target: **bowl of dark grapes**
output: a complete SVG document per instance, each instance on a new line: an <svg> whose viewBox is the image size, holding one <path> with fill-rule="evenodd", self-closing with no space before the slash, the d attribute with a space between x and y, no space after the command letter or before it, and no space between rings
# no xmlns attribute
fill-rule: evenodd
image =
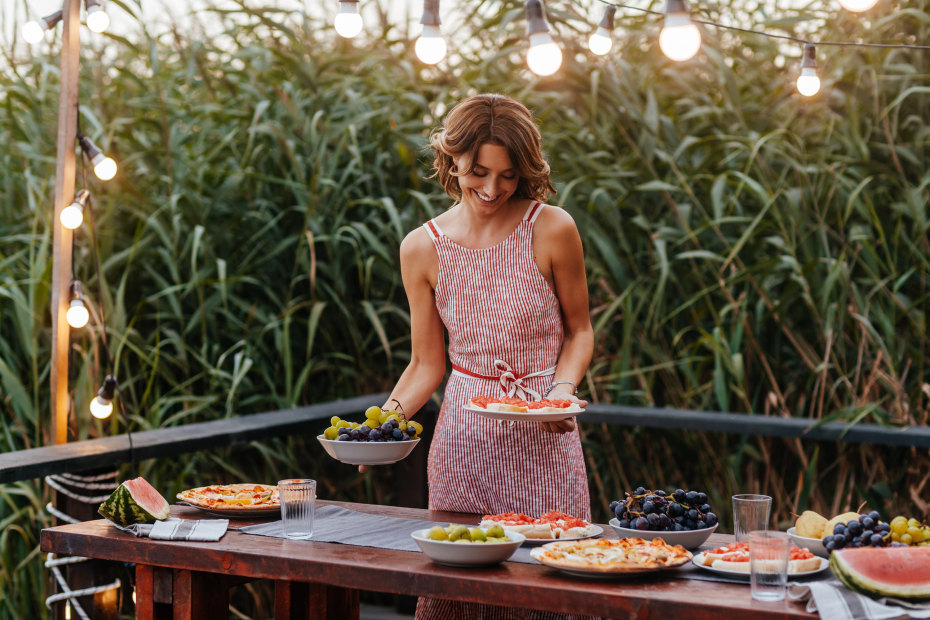
<svg viewBox="0 0 930 620"><path fill-rule="evenodd" d="M632 492L626 492L624 499L612 501L609 508L615 517L608 522L620 537L627 538L637 537L647 540L661 538L670 544L682 546L687 549L695 549L705 542L718 526L718 516L711 510L706 492L678 489L670 493L660 489L654 491L639 486Z"/></svg>
<svg viewBox="0 0 930 620"><path fill-rule="evenodd" d="M347 464L358 465L383 465L397 462L408 456L420 441L419 436L423 429L422 425L414 421L406 419L393 410L383 410L375 405L366 409L364 422L351 422L335 416L330 419L331 424L317 439L328 454L335 459Z"/></svg>

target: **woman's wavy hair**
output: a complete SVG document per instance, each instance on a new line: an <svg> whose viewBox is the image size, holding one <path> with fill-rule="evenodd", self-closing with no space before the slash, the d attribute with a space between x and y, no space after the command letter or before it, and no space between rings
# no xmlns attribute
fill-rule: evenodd
<svg viewBox="0 0 930 620"><path fill-rule="evenodd" d="M430 144L435 153L432 178L437 178L447 194L458 202L462 197L458 178L471 173L474 168L480 146L488 143L505 147L518 173L519 179L515 197L544 201L556 191L550 180L550 168L543 156L541 148L541 135L528 108L518 101L500 94L479 94L467 98L453 107L446 117L443 126L434 130L430 136ZM464 155L464 169L458 170L453 159Z"/></svg>

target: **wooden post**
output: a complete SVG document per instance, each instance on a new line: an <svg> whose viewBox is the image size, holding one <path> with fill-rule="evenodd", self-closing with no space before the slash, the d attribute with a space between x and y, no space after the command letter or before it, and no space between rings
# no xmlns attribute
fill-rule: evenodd
<svg viewBox="0 0 930 620"><path fill-rule="evenodd" d="M73 232L60 224L59 216L62 210L72 202L75 190L75 152L78 108L80 0L64 0L62 11L62 38L60 68L60 89L58 121L56 179L54 196L53 241L53 256L51 292L52 338L50 371L52 420L48 444L62 444L68 441L68 418L70 403L68 375L68 359L70 332L65 316L70 300L70 286L72 275L72 254Z"/></svg>

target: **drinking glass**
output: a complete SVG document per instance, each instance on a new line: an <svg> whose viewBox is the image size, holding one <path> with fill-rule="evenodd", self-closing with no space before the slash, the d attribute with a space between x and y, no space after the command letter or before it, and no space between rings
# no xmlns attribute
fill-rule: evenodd
<svg viewBox="0 0 930 620"><path fill-rule="evenodd" d="M766 495L750 494L738 494L732 496L734 532L736 542L742 542L748 540L749 533L755 530L766 530L768 526L772 498Z"/></svg>
<svg viewBox="0 0 930 620"><path fill-rule="evenodd" d="M278 482L278 487L280 499L284 531L286 537L292 539L310 539L313 533L314 513L317 481L310 479L287 479Z"/></svg>
<svg viewBox="0 0 930 620"><path fill-rule="evenodd" d="M786 533L775 531L752 531L749 535L751 594L752 598L762 601L777 601L784 600L787 580L789 553L791 541Z"/></svg>

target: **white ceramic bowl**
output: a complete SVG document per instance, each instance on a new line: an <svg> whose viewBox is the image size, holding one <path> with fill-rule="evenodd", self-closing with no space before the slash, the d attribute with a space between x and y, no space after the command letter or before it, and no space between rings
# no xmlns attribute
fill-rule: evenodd
<svg viewBox="0 0 930 620"><path fill-rule="evenodd" d="M787 530L788 537L790 537L796 546L809 549L814 554L821 557L828 558L829 554L824 547L821 539L803 537L796 535L796 527L792 527Z"/></svg>
<svg viewBox="0 0 930 620"><path fill-rule="evenodd" d="M718 524L711 527L697 530L676 531L648 531L619 527L619 519L613 518L609 522L620 538L630 538L637 537L646 540L661 538L667 543L673 545L679 545L689 550L694 549L703 544L716 529Z"/></svg>
<svg viewBox="0 0 930 620"><path fill-rule="evenodd" d="M331 440L325 439L323 435L318 435L317 438L327 453L335 459L347 464L358 465L380 465L394 463L403 459L418 445L420 439L390 442L356 442Z"/></svg>
<svg viewBox="0 0 930 620"><path fill-rule="evenodd" d="M458 567L481 566L496 564L507 560L525 540L524 535L514 532L505 532L510 541L490 543L462 543L432 540L428 536L429 528L413 531L411 536L423 552L434 561L441 564Z"/></svg>

